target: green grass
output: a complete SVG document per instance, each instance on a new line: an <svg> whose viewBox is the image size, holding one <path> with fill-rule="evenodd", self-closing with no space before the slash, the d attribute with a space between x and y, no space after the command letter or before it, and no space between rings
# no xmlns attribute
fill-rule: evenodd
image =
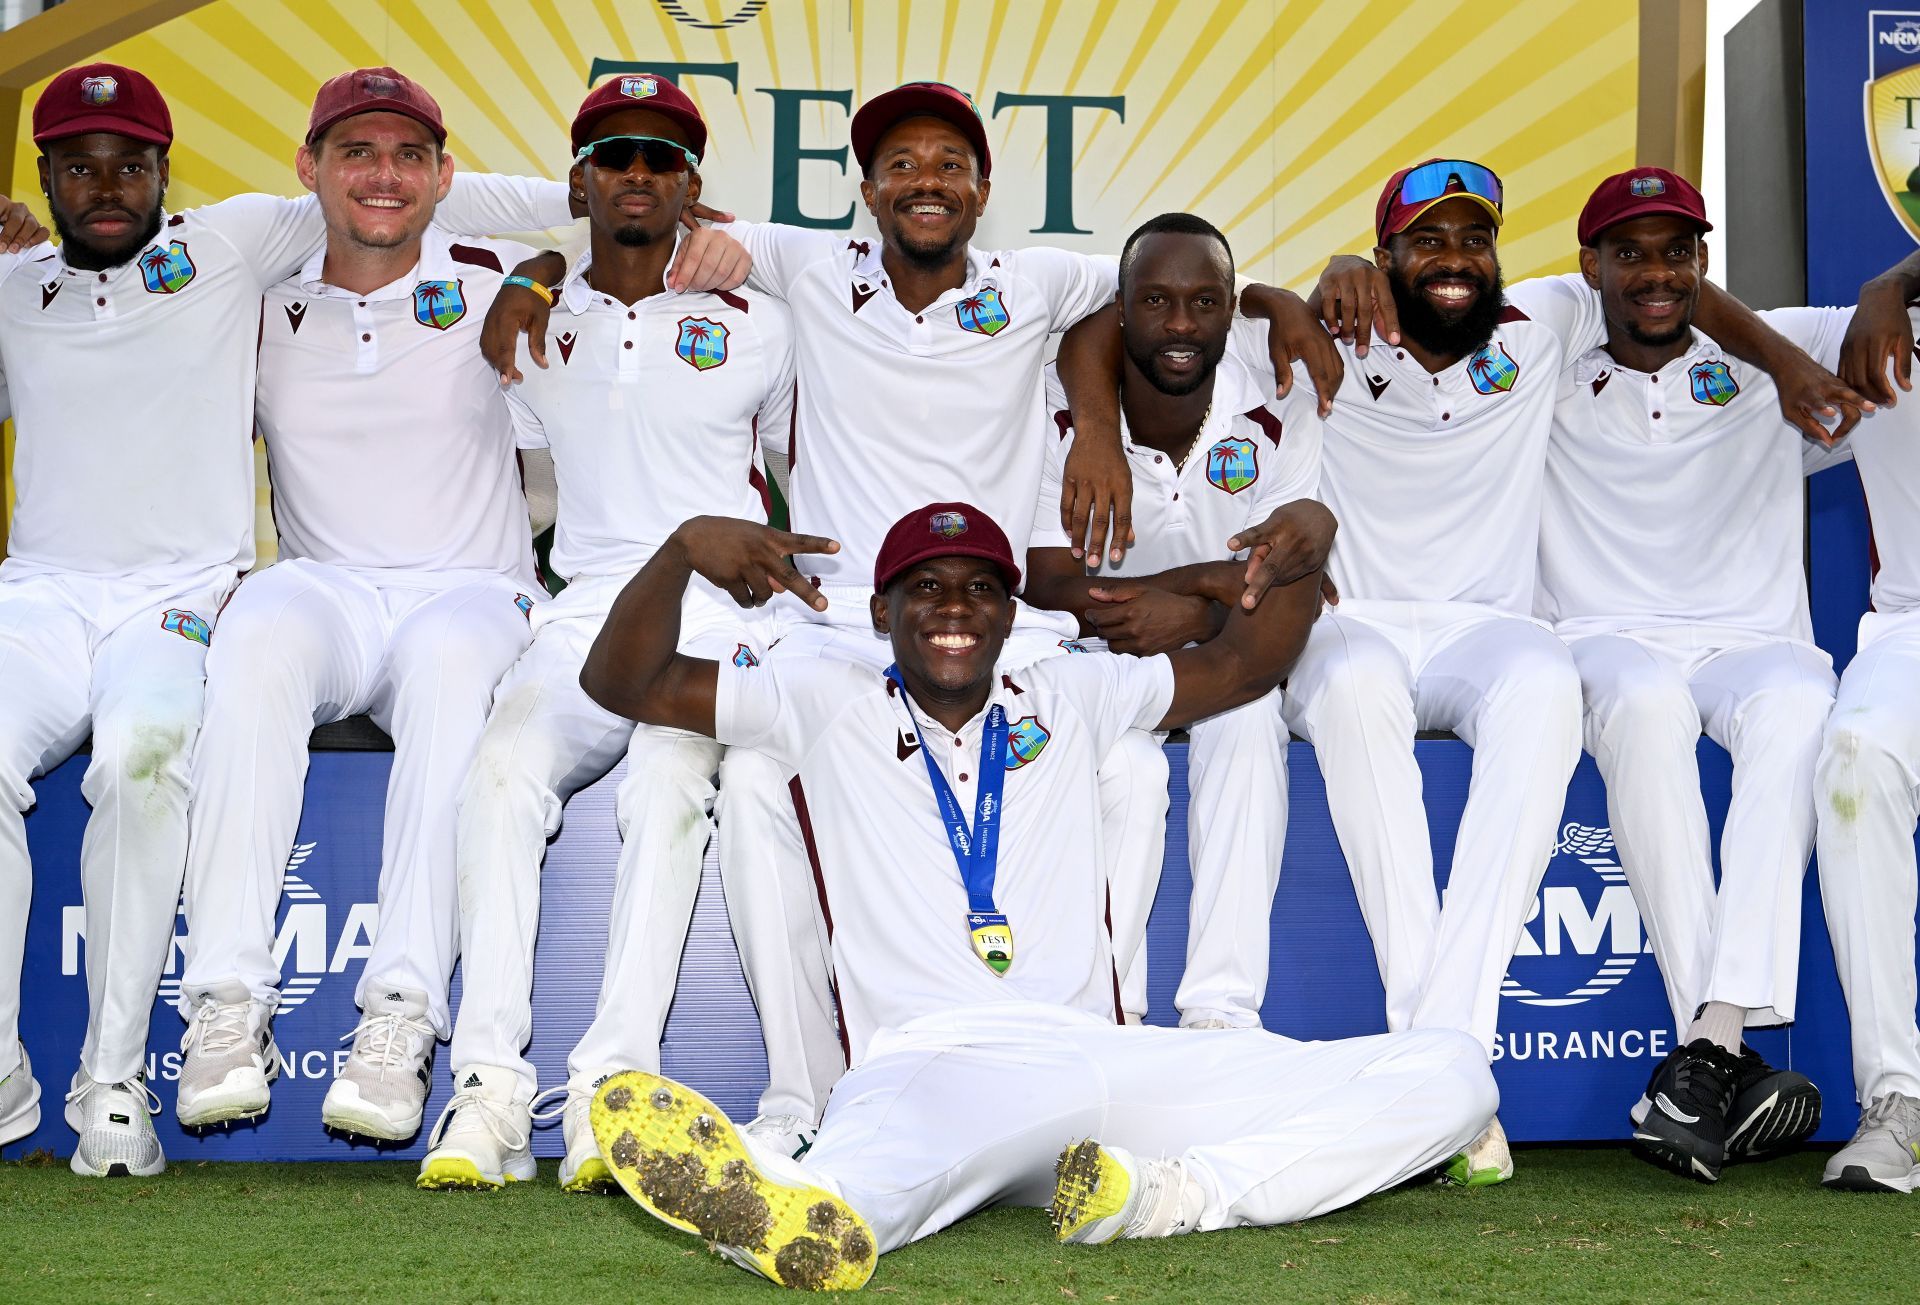
<svg viewBox="0 0 1920 1305"><path fill-rule="evenodd" d="M1062 1302L1333 1300L1338 1301L1913 1301L1920 1278L1920 1199L1828 1193L1816 1186L1823 1153L1734 1168L1712 1188L1677 1179L1616 1149L1521 1151L1516 1181L1476 1191L1411 1186L1304 1225L1091 1248L1056 1246L1039 1211L995 1210L883 1259L868 1292L899 1301ZM45 1158L0 1166L0 1301L80 1301L361 1299L427 1301L590 1299L691 1305L710 1300L773 1300L772 1289L648 1218L623 1197L564 1197L544 1162L539 1182L488 1195L414 1192L407 1163L181 1165L156 1180L82 1180Z"/></svg>

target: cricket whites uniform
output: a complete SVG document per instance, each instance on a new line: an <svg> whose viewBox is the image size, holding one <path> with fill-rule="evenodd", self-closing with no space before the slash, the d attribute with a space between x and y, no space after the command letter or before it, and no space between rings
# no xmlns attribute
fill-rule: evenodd
<svg viewBox="0 0 1920 1305"><path fill-rule="evenodd" d="M1599 345L1572 359L1561 379L1548 452L1537 611L1568 644L1583 683L1585 742L1605 780L1612 833L1666 983L1678 1031L1686 1031L1700 1005L1713 1000L1745 1009L1750 1026L1790 1022L1797 985L1802 881L1813 840L1813 773L1835 688L1830 658L1813 644L1803 567L1805 474L1833 458L1784 423L1771 378L1695 331L1688 351L1650 374L1623 367ZM1733 759L1733 787L1722 839L1717 893L1695 749L1703 728ZM1852 310L1796 308L1763 314L1769 325L1832 368Z"/></svg>
<svg viewBox="0 0 1920 1305"><path fill-rule="evenodd" d="M1920 1099L1920 1027L1916 1027L1915 907L1916 903L1915 826L1920 817L1920 429L1920 404L1904 393L1897 404L1866 416L1844 442L1858 466L1869 510L1876 570L1872 579L1871 608L1860 620L1857 652L1844 670L1815 775L1818 863L1822 900L1850 1018L1855 1092L1864 1109L1894 1094Z"/></svg>
<svg viewBox="0 0 1920 1305"><path fill-rule="evenodd" d="M417 267L382 288L361 294L326 283L324 248L265 295L255 416L269 456L282 560L245 580L222 615L219 640L210 654L206 718L194 761L186 903L189 934L180 1008L193 1021L205 1006L248 1003L247 1023L256 1034L277 1004L280 967L273 953L275 917L300 815L312 728L364 712L394 738L384 824L378 925L355 998L411 1020L422 1049L451 1030L446 991L459 950L454 807L500 678L525 646L537 582L511 419L496 376L479 353L479 331L505 272L531 253L524 245L451 236L437 225L423 235ZM182 1075L181 1114L190 1120L218 1106L192 1075Z"/></svg>
<svg viewBox="0 0 1920 1305"><path fill-rule="evenodd" d="M1189 860L1193 884L1186 966L1175 1000L1184 1024L1216 1019L1237 1027L1257 1027L1267 980L1270 918L1284 844L1287 808L1286 753L1289 737L1278 692L1189 726ZM1092 575L1105 578L1145 578L1183 566L1245 558L1226 549L1228 540L1287 503L1318 495L1322 429L1314 395L1302 375L1286 398L1276 399L1264 349L1258 362L1246 367L1229 354L1214 372L1211 409L1183 469L1168 456L1121 435L1132 473L1135 543L1118 566L1103 557ZM1145 931L1158 883L1157 873L1128 891L1116 884L1112 911L1123 1004L1129 1011L1146 1009ZM1063 390L1050 366L1047 394L1051 443L1034 512L1031 548L1069 548L1057 515L1065 463L1074 438Z"/></svg>
<svg viewBox="0 0 1920 1305"><path fill-rule="evenodd" d="M894 295L878 243L772 224L736 222L726 228L754 257L749 284L786 301L794 316L799 384L788 460L791 529L839 540L839 553L800 560L830 604L823 613L787 597L770 605L772 658L833 656L878 669L892 660L888 645L871 627L873 561L889 524L926 502L964 499L979 506L1019 541L1028 538L1046 452L1043 364L1046 339L1111 301L1117 285L1117 262L1043 248L996 252L970 248L965 283L914 314ZM805 893L809 878L798 824L783 791L792 773L743 754L732 773L744 779L721 797L721 823L735 822L729 852L754 859L742 882L761 884L763 892ZM1157 875L1163 848L1167 774L1164 756L1149 736L1119 738L1104 780L1115 881L1135 884ZM1020 605L1008 654L1024 662L1061 649L1078 631L1072 618ZM810 980L825 985L818 948L796 932L792 949L807 956ZM808 1046L823 1047L823 1024L809 1024ZM787 906L797 925L813 908Z"/></svg>
<svg viewBox="0 0 1920 1305"><path fill-rule="evenodd" d="M1435 375L1406 351L1377 343L1363 359L1346 349L1346 377L1325 428L1321 497L1341 523L1329 566L1342 600L1318 619L1284 692L1289 721L1314 747L1332 814L1382 972L1389 1029L1440 1027L1466 1030L1492 1049L1500 983L1549 857L1580 745L1578 678L1564 645L1532 617L1544 472L1554 390L1567 357L1599 342L1604 328L1598 297L1576 277L1535 279L1507 289L1508 305L1487 347ZM1419 729L1451 729L1474 748L1473 775L1442 908L1434 889L1432 854L1413 739Z"/></svg>
<svg viewBox="0 0 1920 1305"><path fill-rule="evenodd" d="M1312 1045L1252 1030L1202 1037L1172 1029L1120 1029L1107 925L1106 831L1096 769L1119 734L1155 728L1174 693L1169 660L1093 653L1020 666L1003 659L990 700L1012 723L1002 755L983 756L984 710L954 735L917 710L881 672L835 659L779 658L754 671L721 665L714 721L723 742L765 750L796 775L818 860L853 1067L835 1089L814 1146L801 1163L808 1180L837 1192L872 1225L880 1251L893 1250L991 1204L1045 1205L1062 1148L1088 1135L1151 1156L1180 1156L1206 1195L1198 1228L1275 1223L1309 1217L1400 1181L1445 1159L1486 1125L1497 1095L1479 1048L1461 1034L1440 1030ZM994 900L1013 933L1011 966L998 974L974 954L966 920L970 904L928 777L931 756L965 813L974 813L985 766L1005 767Z"/></svg>
<svg viewBox="0 0 1920 1305"><path fill-rule="evenodd" d="M615 799L622 839L597 1016L569 1060L576 1080L631 1066L658 1067L660 1042L697 893L719 773L723 790L732 781L722 747L711 739L615 717L588 698L578 682L586 656L622 588L684 520L703 514L765 521L768 507L759 444L767 430L790 422L793 382L791 329L784 305L760 295L660 293L626 305L591 288L585 257L569 271L554 310L547 370L531 369L509 398L524 447L550 447L560 496L552 563L570 587L535 611L533 642L502 683L459 807L461 938L470 958L451 1054L457 1084L469 1065L517 1075L516 1100L532 1097L537 1075L522 1053L532 1033L531 997L542 858L569 796L626 757L628 770ZM809 1081L795 1003L826 1002L790 977L783 899L731 890L727 903L760 1015L772 1077L766 1109L816 1119L815 1096L832 1083ZM765 654L758 620L711 584L692 585L683 608L682 652L750 668ZM729 873L736 859L727 842L719 863Z"/></svg>

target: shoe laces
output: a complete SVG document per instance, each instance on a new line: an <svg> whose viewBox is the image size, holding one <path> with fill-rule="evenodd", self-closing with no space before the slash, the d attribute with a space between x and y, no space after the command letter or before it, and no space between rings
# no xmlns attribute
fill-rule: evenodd
<svg viewBox="0 0 1920 1305"><path fill-rule="evenodd" d="M1140 1186L1134 1215L1128 1222L1124 1235L1128 1237L1177 1235L1188 1231L1192 1220L1185 1208L1187 1177L1183 1161L1177 1158L1138 1162L1137 1177Z"/></svg>
<svg viewBox="0 0 1920 1305"><path fill-rule="evenodd" d="M1893 1132L1902 1145L1910 1145L1920 1137L1920 1100L1897 1093L1888 1093L1872 1103L1862 1115L1859 1131L1863 1133L1874 1128L1885 1128Z"/></svg>
<svg viewBox="0 0 1920 1305"><path fill-rule="evenodd" d="M790 1114L759 1115L746 1126L745 1131L758 1137L785 1137L793 1135L809 1136L816 1130L809 1121L799 1116Z"/></svg>
<svg viewBox="0 0 1920 1305"><path fill-rule="evenodd" d="M394 1013L365 1017L356 1028L341 1037L339 1041L352 1043L352 1056L376 1067L383 1082L389 1069L409 1068L416 1055L416 1039L423 1039L430 1043L435 1033L432 1025L425 1020Z"/></svg>
<svg viewBox="0 0 1920 1305"><path fill-rule="evenodd" d="M524 1150L530 1146L530 1130L520 1122L520 1112L509 1102L504 1102L479 1088L457 1091L447 1104L445 1116L449 1124L464 1110L469 1112L469 1118L476 1119L501 1147L510 1151ZM442 1131L435 1144L444 1139L446 1129Z"/></svg>
<svg viewBox="0 0 1920 1305"><path fill-rule="evenodd" d="M95 1080L83 1072L78 1083L67 1092L64 1101L74 1104L84 1112L89 1109L94 1095L102 1091L120 1091L138 1100L144 1096L146 1111L149 1116L158 1116L163 1110L158 1096L147 1086L144 1075L114 1083Z"/></svg>
<svg viewBox="0 0 1920 1305"><path fill-rule="evenodd" d="M1698 1102L1709 1103L1723 1113L1730 1105L1740 1068L1738 1057L1715 1045L1702 1052L1687 1050L1675 1072L1675 1086L1678 1093Z"/></svg>
<svg viewBox="0 0 1920 1305"><path fill-rule="evenodd" d="M254 1034L249 1021L250 1003L221 1003L207 998L196 1005L181 1044L182 1053L190 1053L196 1050L211 1056L225 1055L252 1041Z"/></svg>
<svg viewBox="0 0 1920 1305"><path fill-rule="evenodd" d="M534 1096L529 1105L530 1118L537 1122L549 1122L562 1117L573 1104L576 1094L582 1101L590 1104L591 1092L574 1094L569 1085L563 1084L542 1091Z"/></svg>

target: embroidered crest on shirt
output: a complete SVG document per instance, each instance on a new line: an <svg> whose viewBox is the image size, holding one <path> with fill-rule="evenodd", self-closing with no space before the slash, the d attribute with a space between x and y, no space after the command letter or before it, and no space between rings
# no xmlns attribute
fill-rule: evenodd
<svg viewBox="0 0 1920 1305"><path fill-rule="evenodd" d="M307 307L306 302L295 302L284 305L284 310L289 323L291 333L297 334L303 322Z"/></svg>
<svg viewBox="0 0 1920 1305"><path fill-rule="evenodd" d="M1058 645L1069 654L1086 653L1091 651L1084 643L1078 640L1062 638L1058 641Z"/></svg>
<svg viewBox="0 0 1920 1305"><path fill-rule="evenodd" d="M1739 393L1739 388L1726 363L1721 360L1697 362L1689 371L1692 398L1699 403L1712 406L1724 406Z"/></svg>
<svg viewBox="0 0 1920 1305"><path fill-rule="evenodd" d="M457 280L433 280L416 283L413 293L414 316L421 325L444 331L465 317L467 309L461 282Z"/></svg>
<svg viewBox="0 0 1920 1305"><path fill-rule="evenodd" d="M1511 391L1519 374L1519 368L1498 340L1494 341L1475 352L1468 360L1467 370L1470 381L1476 391L1485 395Z"/></svg>
<svg viewBox="0 0 1920 1305"><path fill-rule="evenodd" d="M1209 484L1229 494L1236 494L1256 482L1258 476L1257 449L1251 440L1236 437L1221 440L1208 449L1206 457L1206 473Z"/></svg>
<svg viewBox="0 0 1920 1305"><path fill-rule="evenodd" d="M675 348L677 356L700 372L721 366L727 361L729 329L726 325L703 317L681 318L678 324L679 332Z"/></svg>
<svg viewBox="0 0 1920 1305"><path fill-rule="evenodd" d="M210 645L210 627L206 621L191 611L180 609L167 609L163 614L162 625L163 629L204 645Z"/></svg>
<svg viewBox="0 0 1920 1305"><path fill-rule="evenodd" d="M1051 737L1050 731L1033 716L1026 716L1013 723L1009 728L1005 766L1007 770L1017 770L1038 759Z"/></svg>
<svg viewBox="0 0 1920 1305"><path fill-rule="evenodd" d="M991 337L997 334L1010 324L1010 316L996 287L982 286L978 291L959 302L955 309L958 323L962 329Z"/></svg>
<svg viewBox="0 0 1920 1305"><path fill-rule="evenodd" d="M732 656L732 663L735 667L744 669L756 667L760 664L758 658L750 648L743 643L737 643L736 648Z"/></svg>
<svg viewBox="0 0 1920 1305"><path fill-rule="evenodd" d="M197 271L184 242L175 240L164 248L156 246L140 256L139 263L146 291L160 295L177 293L194 279Z"/></svg>

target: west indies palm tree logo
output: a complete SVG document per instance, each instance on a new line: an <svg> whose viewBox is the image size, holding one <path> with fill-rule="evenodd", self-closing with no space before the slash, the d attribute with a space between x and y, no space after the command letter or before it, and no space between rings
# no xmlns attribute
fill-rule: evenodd
<svg viewBox="0 0 1920 1305"><path fill-rule="evenodd" d="M438 330L445 330L462 319L467 311L461 282L457 280L433 280L416 283L413 293L414 316L420 324Z"/></svg>
<svg viewBox="0 0 1920 1305"><path fill-rule="evenodd" d="M1497 339L1477 351L1468 359L1467 370L1470 381L1477 392L1487 395L1510 391L1517 379L1519 368Z"/></svg>
<svg viewBox="0 0 1920 1305"><path fill-rule="evenodd" d="M955 305L957 320L962 329L993 337L1010 324L1010 317L996 287L984 286Z"/></svg>
<svg viewBox="0 0 1920 1305"><path fill-rule="evenodd" d="M742 642L737 644L731 660L735 667L745 669L757 667L760 663L758 658L750 648Z"/></svg>
<svg viewBox="0 0 1920 1305"><path fill-rule="evenodd" d="M1027 716L1013 723L1009 728L1005 769L1016 770L1036 760L1050 740L1050 731L1033 716Z"/></svg>
<svg viewBox="0 0 1920 1305"><path fill-rule="evenodd" d="M1740 390L1727 364L1720 359L1695 364L1689 371L1692 398L1698 403L1714 406L1725 406Z"/></svg>
<svg viewBox="0 0 1920 1305"><path fill-rule="evenodd" d="M1257 451L1252 441L1244 438L1228 438L1220 441L1208 449L1206 457L1206 473L1209 483L1229 494L1236 494L1254 483L1258 478Z"/></svg>
<svg viewBox="0 0 1920 1305"><path fill-rule="evenodd" d="M191 611L180 609L168 609L163 613L162 628L190 640L206 645L210 644L210 628L208 622Z"/></svg>
<svg viewBox="0 0 1920 1305"><path fill-rule="evenodd" d="M138 260L146 291L157 294L170 294L178 292L194 279L196 269L183 242L175 240L164 248L156 246L147 250Z"/></svg>
<svg viewBox="0 0 1920 1305"><path fill-rule="evenodd" d="M680 319L676 353L684 361L700 372L724 365L728 356L727 345L729 330L724 324L705 318L688 317Z"/></svg>
<svg viewBox="0 0 1920 1305"><path fill-rule="evenodd" d="M80 84L81 98L89 105L102 106L115 102L118 97L118 88L117 79L112 76L101 75L84 77Z"/></svg>

